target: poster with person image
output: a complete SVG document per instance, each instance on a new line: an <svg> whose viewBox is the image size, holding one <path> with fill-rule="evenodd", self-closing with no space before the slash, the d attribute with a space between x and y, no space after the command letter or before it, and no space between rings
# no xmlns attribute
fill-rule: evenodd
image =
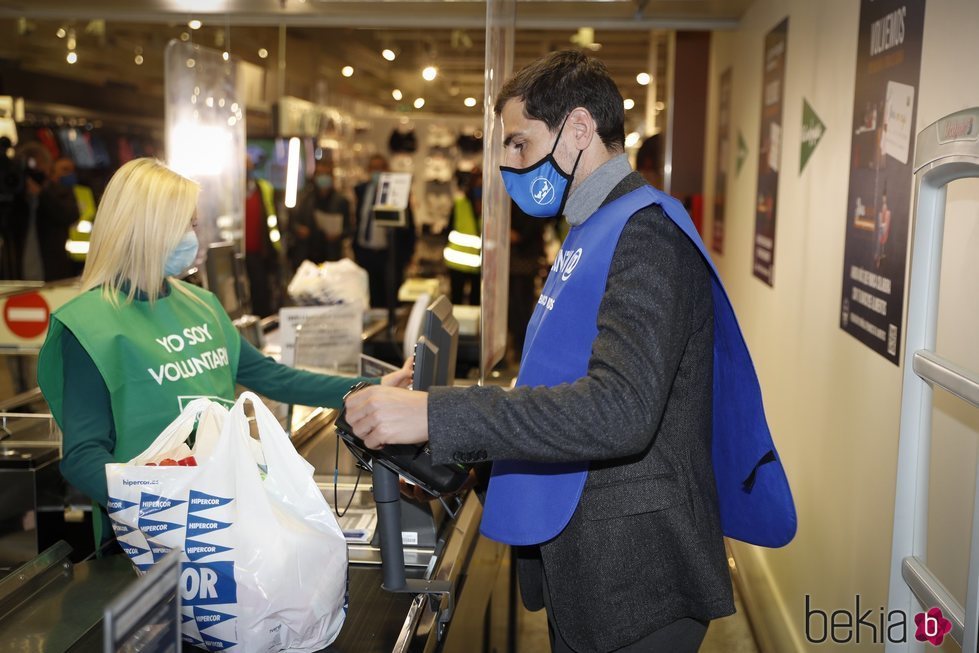
<svg viewBox="0 0 979 653"><path fill-rule="evenodd" d="M789 19L785 18L765 36L763 71L762 102L757 190L753 264L753 275L770 285L773 285L778 186L781 156L784 83Z"/></svg>
<svg viewBox="0 0 979 653"><path fill-rule="evenodd" d="M913 152L925 6L925 0L863 0L861 4L851 147L840 321L841 328L896 365L899 361L913 180Z"/></svg>

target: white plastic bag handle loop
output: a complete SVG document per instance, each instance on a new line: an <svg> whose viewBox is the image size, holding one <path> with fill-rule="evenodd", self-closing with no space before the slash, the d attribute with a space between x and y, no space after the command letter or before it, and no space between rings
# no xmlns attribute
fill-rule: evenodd
<svg viewBox="0 0 979 653"><path fill-rule="evenodd" d="M270 494L280 501L305 511L309 519L325 524L332 530L338 527L322 494L313 479L314 467L299 454L275 417L257 395L246 391L241 394L231 412L227 425L235 430L245 441L252 440L244 407L246 402L252 402L258 427L259 438L267 468L266 488Z"/></svg>
<svg viewBox="0 0 979 653"><path fill-rule="evenodd" d="M252 404L258 429L258 434L269 475L281 476L298 474L302 477L312 475L313 467L303 458L297 452L275 417L260 398L252 392L246 391L241 394L231 410L232 419L239 423L238 433L251 440L248 419L243 408L248 401Z"/></svg>
<svg viewBox="0 0 979 653"><path fill-rule="evenodd" d="M129 464L140 465L152 460L182 443L187 439L194 427L195 423L202 414L214 405L209 398L200 397L193 400L182 410L180 414L154 441L151 445L140 454L129 461Z"/></svg>

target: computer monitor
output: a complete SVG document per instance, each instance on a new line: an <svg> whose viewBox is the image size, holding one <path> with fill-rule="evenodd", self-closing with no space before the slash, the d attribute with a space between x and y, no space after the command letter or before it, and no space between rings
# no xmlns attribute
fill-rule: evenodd
<svg viewBox="0 0 979 653"><path fill-rule="evenodd" d="M438 386L448 386L453 385L455 375L458 343L459 325L452 312L452 304L445 295L440 295L427 308L423 319L422 336L437 349L437 366L432 384Z"/></svg>
<svg viewBox="0 0 979 653"><path fill-rule="evenodd" d="M433 385L437 375L439 358L438 353L438 348L424 336L418 338L413 354L414 358L412 377L412 390L426 391Z"/></svg>

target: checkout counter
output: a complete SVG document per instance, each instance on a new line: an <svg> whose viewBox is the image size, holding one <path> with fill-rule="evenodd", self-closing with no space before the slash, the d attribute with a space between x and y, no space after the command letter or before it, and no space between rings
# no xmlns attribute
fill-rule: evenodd
<svg viewBox="0 0 979 653"><path fill-rule="evenodd" d="M356 463L345 447L338 447L334 429L335 410L297 407L293 410L268 403L291 428L291 438L298 451L315 467L318 484L330 505L351 506L340 522L349 542L349 609L339 637L327 650L348 653L512 650L514 638L515 579L507 547L479 536L481 504L472 491L446 504L455 516L436 502L424 507L402 498L402 537L407 578L449 589L448 593L391 593L383 589L380 547L371 533L375 520L370 475L364 473L358 485ZM4 651L115 651L105 640L105 614L112 601L142 581L127 558L119 554L100 558L75 552L61 537L74 523L75 531L90 534L90 525L78 523L80 514L89 508L82 497L74 496L59 474L60 433L45 409L39 391L35 389L0 404L0 639Z"/></svg>
<svg viewBox="0 0 979 653"><path fill-rule="evenodd" d="M382 589L381 554L373 531L373 505L370 476L365 474L356 485L355 463L345 447L340 447L340 471L335 488L332 474L337 441L333 432L334 410L301 408L293 412L293 443L317 467L317 483L332 507L336 498L342 507L351 504L340 526L349 533L349 610L339 637L327 650L348 653L506 650L512 627L510 612L513 588L508 548L478 535L482 505L472 491L449 503L454 519L437 502L423 507L402 499L403 537L405 560L407 578L446 582L452 595L391 593ZM125 556L89 557L73 564L71 546L57 539L57 522L2 534L3 550L24 553L53 539L53 543L19 567L0 569L0 641L5 651L103 651L104 609L139 578ZM65 487L57 472L59 440L50 440L13 472L0 466L0 492L18 492L18 503L0 502L7 521L46 511L65 510L65 495L57 496L57 487ZM44 416L6 415L7 428L13 433L35 433ZM32 444L7 438L3 451L31 450ZM22 480L14 485L11 474ZM22 491L33 484L35 492ZM26 419L34 428L21 426Z"/></svg>

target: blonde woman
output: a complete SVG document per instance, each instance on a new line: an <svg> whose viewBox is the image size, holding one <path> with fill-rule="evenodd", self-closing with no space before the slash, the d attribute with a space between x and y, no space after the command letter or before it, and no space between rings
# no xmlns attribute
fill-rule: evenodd
<svg viewBox="0 0 979 653"><path fill-rule="evenodd" d="M104 464L129 460L145 449L190 399L202 396L233 402L237 383L276 400L306 405L341 406L342 396L357 379L315 374L278 365L241 338L214 294L173 278L192 264L199 248L194 228L199 187L156 160L143 158L124 164L110 180L98 209L82 279L81 294L54 313L38 362L38 382L64 435L61 471L68 481L92 498L102 509L93 513L98 545L112 537L104 511L108 500ZM382 378L385 385L407 385L409 372L403 368Z"/></svg>

